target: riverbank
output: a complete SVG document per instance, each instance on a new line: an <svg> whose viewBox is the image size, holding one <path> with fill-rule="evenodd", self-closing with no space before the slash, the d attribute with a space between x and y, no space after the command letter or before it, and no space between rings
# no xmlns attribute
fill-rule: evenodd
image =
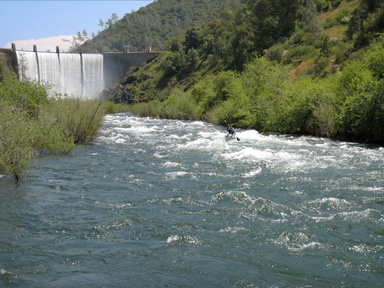
<svg viewBox="0 0 384 288"><path fill-rule="evenodd" d="M105 113L104 102L97 100L83 100L67 97L48 98L49 87L42 86L30 81L20 82L12 72L0 66L0 172L12 176L16 182L20 182L28 171L31 161L41 153L67 154L79 144L93 141L98 134Z"/></svg>

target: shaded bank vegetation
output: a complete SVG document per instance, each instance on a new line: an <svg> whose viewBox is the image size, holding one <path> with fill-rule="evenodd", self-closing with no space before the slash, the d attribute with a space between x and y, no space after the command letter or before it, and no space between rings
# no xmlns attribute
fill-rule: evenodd
<svg viewBox="0 0 384 288"><path fill-rule="evenodd" d="M33 158L42 153L69 153L78 144L92 141L96 137L104 115L104 105L101 101L95 100L84 101L72 98L48 98L47 88L30 81L20 82L12 72L0 66L0 173L10 174L19 182L27 172Z"/></svg>
<svg viewBox="0 0 384 288"><path fill-rule="evenodd" d="M147 65L124 78L117 89L111 90L111 97L118 103L129 93L129 99L136 99L136 104L130 106L130 110L137 114L170 118L199 119L223 125L225 120L239 127L275 132L307 134L364 142L384 144L383 122L384 118L384 36L384 2L372 0L334 0L330 1L306 0L251 0L234 10L223 10L220 17L214 20L194 26L170 41L168 50Z"/></svg>

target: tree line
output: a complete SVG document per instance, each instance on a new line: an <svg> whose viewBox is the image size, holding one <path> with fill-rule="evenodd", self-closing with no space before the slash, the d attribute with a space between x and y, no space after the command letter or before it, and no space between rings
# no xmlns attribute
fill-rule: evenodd
<svg viewBox="0 0 384 288"><path fill-rule="evenodd" d="M246 2L246 0L169 0L165 1L155 1L148 5L134 12L125 14L123 18L117 21L107 21L107 23L112 22L105 27L105 22L102 21L98 24L105 28L98 35L87 41L82 46L83 52L100 53L104 50L116 52L118 51L123 52L127 46L131 51L140 52L145 51L148 47L152 47L152 50L161 51L166 49L168 40L181 33L186 29L197 23L207 21L218 16L221 10L227 7L234 8L241 4Z"/></svg>

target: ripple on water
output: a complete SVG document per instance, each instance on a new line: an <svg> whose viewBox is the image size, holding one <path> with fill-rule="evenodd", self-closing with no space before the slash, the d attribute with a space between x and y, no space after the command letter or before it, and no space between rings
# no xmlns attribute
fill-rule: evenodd
<svg viewBox="0 0 384 288"><path fill-rule="evenodd" d="M250 130L237 131L241 141L225 141L225 128L201 122L141 118L127 114L106 115L103 129L95 144L83 146L66 156L50 155L42 157L34 166L29 180L17 186L0 175L0 234L2 241L0 267L0 284L7 287L82 287L101 286L126 287L127 283L133 287L297 287L379 287L383 279L383 195L384 179L383 148L370 149L366 146L318 138L263 134Z"/></svg>

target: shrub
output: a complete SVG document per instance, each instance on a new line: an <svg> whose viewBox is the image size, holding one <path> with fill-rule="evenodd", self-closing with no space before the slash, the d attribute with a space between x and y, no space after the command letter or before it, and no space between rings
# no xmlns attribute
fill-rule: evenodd
<svg viewBox="0 0 384 288"><path fill-rule="evenodd" d="M154 101L139 103L130 106L129 108L130 112L143 117L155 116L160 114L161 110L161 102L158 100L152 100Z"/></svg>
<svg viewBox="0 0 384 288"><path fill-rule="evenodd" d="M75 142L73 138L67 131L63 131L58 125L56 116L55 111L50 109L51 107L49 104L41 109L39 114L39 118L34 122L36 128L35 131L36 140L34 145L34 149L38 150L41 154L42 152L49 153L62 153L66 154L73 150L75 146Z"/></svg>
<svg viewBox="0 0 384 288"><path fill-rule="evenodd" d="M289 54L290 52L291 59L296 60L305 60L312 57L317 56L319 52L318 51L314 46L308 46L300 45L302 46L298 46L291 49L289 49Z"/></svg>
<svg viewBox="0 0 384 288"><path fill-rule="evenodd" d="M108 101L106 102L105 102L103 106L104 106L104 109L105 113L109 114L113 114L117 113L118 109L118 105L112 102Z"/></svg>
<svg viewBox="0 0 384 288"><path fill-rule="evenodd" d="M6 69L2 69L4 75L1 79L0 84L0 98L8 101L13 103L14 106L22 110L27 112L30 117L37 117L40 106L48 102L48 96L47 87L40 85L35 82L30 81L20 82L14 73Z"/></svg>
<svg viewBox="0 0 384 288"><path fill-rule="evenodd" d="M17 182L21 179L23 175L28 168L30 164L33 154L35 139L34 127L33 123L29 121L27 113L8 103L1 101L0 104L0 170L4 171L4 172L13 176Z"/></svg>
<svg viewBox="0 0 384 288"><path fill-rule="evenodd" d="M371 129L371 114L375 111L372 111L372 103L374 103L375 94L380 97L380 93L378 93L378 83L373 74L365 65L365 64L358 61L351 61L343 70L343 74L340 79L340 87L342 90L345 98L341 118L341 124L344 137L348 137L352 140L360 140L365 141L370 138L369 132Z"/></svg>
<svg viewBox="0 0 384 288"><path fill-rule="evenodd" d="M79 99L68 98L60 99L48 99L47 87L39 85L33 82L20 82L12 72L1 67L0 80L0 171L12 175L18 183L27 171L32 158L39 152L60 153L67 153L75 147L75 143L79 143L91 141L96 137L104 115L104 109L103 102L96 100L83 101Z"/></svg>
<svg viewBox="0 0 384 288"><path fill-rule="evenodd" d="M380 38L376 40L368 52L368 63L369 67L378 77L383 78L384 78L384 36L381 36Z"/></svg>
<svg viewBox="0 0 384 288"><path fill-rule="evenodd" d="M251 116L247 122L249 126L255 128L258 130L268 130L272 131L277 129L276 122L276 113L281 111L283 107L279 107L282 94L287 78L288 74L282 66L274 63L263 57L255 60L247 65L245 71L242 75L242 87L247 100L245 108L246 110L245 115Z"/></svg>
<svg viewBox="0 0 384 288"><path fill-rule="evenodd" d="M191 120L200 118L199 110L196 102L190 93L186 93L175 89L174 93L169 96L167 100L162 103L161 111L160 116L165 118L180 119L184 119Z"/></svg>
<svg viewBox="0 0 384 288"><path fill-rule="evenodd" d="M63 98L61 99L56 99L51 102L48 107L56 118L57 123L62 133L73 139L74 143L80 143L91 142L97 137L105 112L103 102L99 100L83 100L75 98Z"/></svg>

